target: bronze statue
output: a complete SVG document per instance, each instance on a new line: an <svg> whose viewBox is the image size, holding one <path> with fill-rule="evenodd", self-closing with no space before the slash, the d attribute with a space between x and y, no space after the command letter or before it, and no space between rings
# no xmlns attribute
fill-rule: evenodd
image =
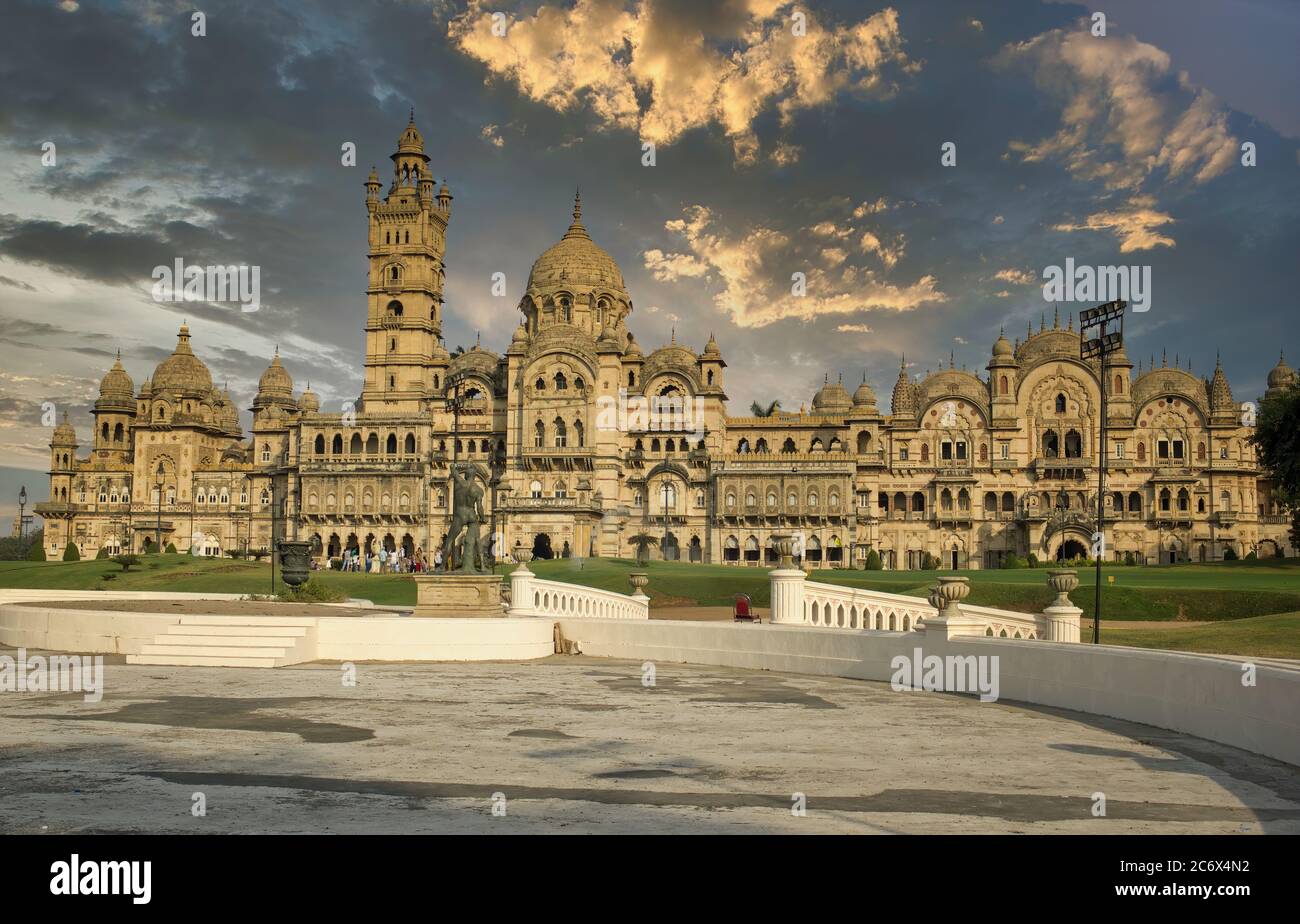
<svg viewBox="0 0 1300 924"><path fill-rule="evenodd" d="M480 543L480 529L484 518L482 502L483 491L469 465L457 464L452 467L451 475L454 485L452 496L453 503L451 524L444 543L443 556L449 570L457 540L463 531L464 535L457 571L473 574L486 573Z"/></svg>

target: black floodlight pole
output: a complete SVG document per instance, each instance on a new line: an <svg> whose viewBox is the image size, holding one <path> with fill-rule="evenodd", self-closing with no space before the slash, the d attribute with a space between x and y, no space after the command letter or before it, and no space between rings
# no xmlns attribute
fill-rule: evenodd
<svg viewBox="0 0 1300 924"><path fill-rule="evenodd" d="M1107 357L1122 348L1123 336L1123 317L1127 304L1124 300L1117 300L1080 312L1081 360L1096 358L1099 362L1100 404L1097 515L1097 535L1101 541L1101 548L1097 550L1095 564L1095 601L1092 644L1100 644L1102 561L1104 554L1104 517L1105 473L1107 462Z"/></svg>

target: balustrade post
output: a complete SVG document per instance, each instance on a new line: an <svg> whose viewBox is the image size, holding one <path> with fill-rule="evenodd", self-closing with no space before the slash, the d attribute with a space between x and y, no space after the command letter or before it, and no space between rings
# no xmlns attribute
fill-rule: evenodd
<svg viewBox="0 0 1300 924"><path fill-rule="evenodd" d="M775 624L803 624L805 620L805 608L804 593L807 576L803 570L795 567L793 561L794 537L790 535L780 535L772 537L779 556L778 568L770 571L771 622Z"/></svg>
<svg viewBox="0 0 1300 924"><path fill-rule="evenodd" d="M510 575L510 606L506 615L513 617L520 617L537 615L533 605L533 584L534 574L526 567L532 556L532 551L517 544L512 552L512 556L519 565Z"/></svg>
<svg viewBox="0 0 1300 924"><path fill-rule="evenodd" d="M1049 569L1048 574L1048 584L1057 594L1056 598L1042 613L1046 623L1045 635L1047 640L1051 641L1080 643L1080 618L1083 610L1073 605L1069 598L1069 593L1078 587L1078 576L1076 570L1066 569Z"/></svg>

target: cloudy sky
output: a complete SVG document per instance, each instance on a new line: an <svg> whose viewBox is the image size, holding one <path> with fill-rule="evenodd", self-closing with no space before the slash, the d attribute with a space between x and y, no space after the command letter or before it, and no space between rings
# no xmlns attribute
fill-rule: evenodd
<svg viewBox="0 0 1300 924"><path fill-rule="evenodd" d="M89 406L117 349L137 385L174 346L176 327L188 319L196 351L245 408L276 345L300 389L309 380L328 410L359 392L365 306L365 174L376 163L382 174L412 106L436 175L455 195L448 247L446 343L505 347L531 262L567 227L574 187L582 186L585 225L621 265L636 306L629 324L647 348L676 338L698 349L714 331L726 355L733 411L760 399L798 408L828 374L853 387L865 375L885 405L903 353L914 375L949 361L981 371L1001 327L1014 339L1054 310L1041 293L1043 268L1065 262L1151 266L1152 308L1128 319L1129 356L1212 369L1218 351L1239 398L1256 397L1281 347L1300 355L1296 336L1300 195L1300 5L1289 0L1105 2L1106 36L1093 36L1090 7L1037 0L781 3L776 0L548 0L544 3L266 0L203 3L206 35L194 36L191 1L8 0L0 41L0 515L12 510L18 482L43 499L49 430L40 411L50 401L89 438ZM260 265L262 309L153 301L151 272L180 258L195 264ZM491 295L494 272L507 274L506 298ZM343 143L356 144L357 166L340 163ZM955 144L956 165L940 163L944 143ZM1256 167L1241 164L1245 142L1255 146ZM806 275L806 294L791 293L794 272Z"/></svg>

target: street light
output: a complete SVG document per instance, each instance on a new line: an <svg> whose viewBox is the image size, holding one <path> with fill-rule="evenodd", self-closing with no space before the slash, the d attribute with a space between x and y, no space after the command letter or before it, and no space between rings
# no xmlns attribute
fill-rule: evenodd
<svg viewBox="0 0 1300 924"><path fill-rule="evenodd" d="M161 512L163 489L165 478L165 473L163 464L160 460L156 471L157 505L156 540L155 551L161 553Z"/></svg>
<svg viewBox="0 0 1300 924"><path fill-rule="evenodd" d="M19 559L25 559L25 507L28 499L25 485L20 487L19 499L20 505L19 530Z"/></svg>
<svg viewBox="0 0 1300 924"><path fill-rule="evenodd" d="M1082 360L1096 359L1099 363L1100 401L1097 516L1097 525L1094 537L1095 571L1095 610L1093 624L1093 644L1099 644L1101 614L1102 560L1105 552L1104 523L1105 474L1107 459L1107 357L1121 350L1123 345L1123 318L1127 303L1123 300L1115 300L1080 313L1080 356Z"/></svg>

